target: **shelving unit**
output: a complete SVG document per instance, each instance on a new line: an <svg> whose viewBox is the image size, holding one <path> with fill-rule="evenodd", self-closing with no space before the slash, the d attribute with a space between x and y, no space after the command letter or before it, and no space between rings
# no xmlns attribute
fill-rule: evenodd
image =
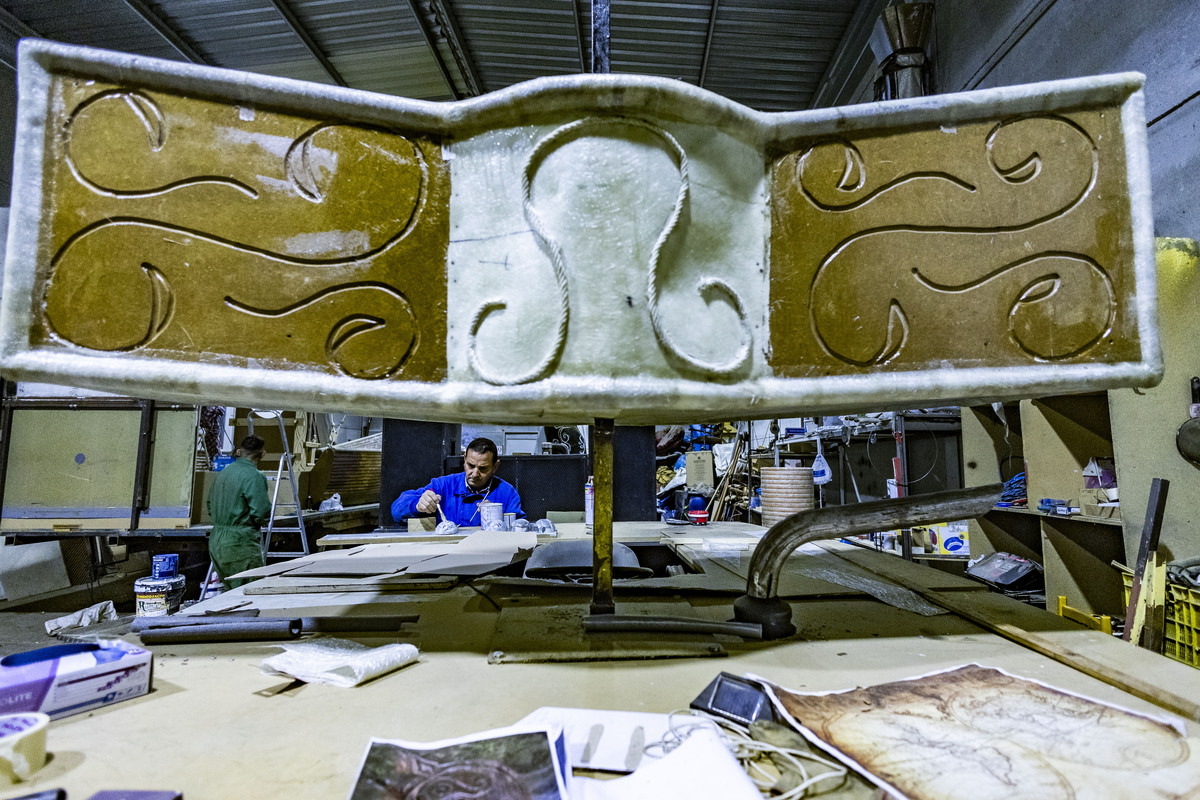
<svg viewBox="0 0 1200 800"><path fill-rule="evenodd" d="M1079 506L1086 482L1082 472L1092 457L1114 457L1107 393L1102 392L1026 400L1001 406L964 409L962 418L965 485L976 486L1007 479L1025 470L1029 509L998 508L970 524L972 556L998 551L1012 553L1038 562L1044 567L1047 598L1065 595L1072 607L1096 613L1121 614L1122 594L1120 575L1110 566L1112 561L1126 562L1122 519L1046 514L1035 509L1040 498L1064 499Z"/></svg>
<svg viewBox="0 0 1200 800"><path fill-rule="evenodd" d="M960 411L954 407L927 410L847 416L838 424L817 426L803 435L780 438L773 451L754 453L751 458L759 466L801 457L807 467L816 453L816 442L820 439L834 479L822 488L825 505L843 505L888 497L887 481L894 476L893 458L901 458L904 466L902 479L907 481L906 494L919 494L963 488L960 437ZM965 563L970 556L915 552L912 560ZM756 523L761 515L753 510L749 520ZM870 548L866 542L854 542ZM889 551L900 555L903 550Z"/></svg>
<svg viewBox="0 0 1200 800"><path fill-rule="evenodd" d="M1183 459L1175 448L1176 429L1187 418L1191 378L1200 372L1200 340L1195 335L1195 307L1200 294L1200 250L1194 240L1159 238L1156 243L1158 267L1158 333L1165 367L1161 383L1154 387L1039 399L1000 406L964 409L962 416L965 485L974 486L1008 478L1027 467L1028 498L1034 510L996 509L970 524L972 554L1001 550L1033 559L1045 567L1047 598L1065 595L1070 606L1097 613L1122 614L1124 609L1121 575L1110 562L1128 563L1137 555L1151 482L1157 477L1171 481L1157 554L1160 563L1195 556L1200 487L1196 467ZM1115 457L1122 512L1119 519L1048 516L1035 510L1039 497L1078 498L1083 487L1082 470L1091 456Z"/></svg>
<svg viewBox="0 0 1200 800"><path fill-rule="evenodd" d="M893 457L902 457L909 486L907 494L919 494L962 487L959 439L959 417L955 409L931 412L898 412L884 416L844 417L844 424L819 426L805 435L782 438L777 442L775 459L781 463L787 457L804 457L806 465L816 453L816 440L820 440L833 473L833 481L825 486L826 503L845 504L859 502L854 491L856 484L864 501L887 497L886 479L893 476ZM773 456L768 453L754 456L761 464ZM902 434L899 444L895 438L897 432Z"/></svg>

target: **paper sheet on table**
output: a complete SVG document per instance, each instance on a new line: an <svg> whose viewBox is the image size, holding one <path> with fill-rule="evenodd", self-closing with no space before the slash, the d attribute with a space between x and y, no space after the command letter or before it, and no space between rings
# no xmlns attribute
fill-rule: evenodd
<svg viewBox="0 0 1200 800"><path fill-rule="evenodd" d="M420 574L475 575L507 565L523 553L531 552L537 543L536 532L518 532L478 531L456 541L368 544L345 551L329 551L245 571L229 577L238 578L285 574L289 577L335 576L340 575L368 576L408 572Z"/></svg>
<svg viewBox="0 0 1200 800"><path fill-rule="evenodd" d="M118 618L115 608L111 600L105 600L70 614L52 619L45 622L45 630L48 635L54 635L68 628L82 628Z"/></svg>
<svg viewBox="0 0 1200 800"><path fill-rule="evenodd" d="M662 758L661 747L646 752L646 746L662 740L669 731L670 716L665 714L578 708L541 707L516 724L532 726L559 725L565 733L572 767L615 772L632 772L644 764Z"/></svg>
<svg viewBox="0 0 1200 800"><path fill-rule="evenodd" d="M1192 796L1200 782L1200 739L1188 737L1182 721L1167 714L1143 714L992 667L971 664L879 685L833 692L793 692L759 678L786 719L808 739L896 797L909 800L1020 798L1072 798L1076 800L1172 800Z"/></svg>
<svg viewBox="0 0 1200 800"><path fill-rule="evenodd" d="M572 797L576 800L695 800L699 798L720 798L724 800L761 800L761 794L716 733L706 728L694 730L681 745L660 760L650 762L628 776L612 780L576 778L573 785Z"/></svg>
<svg viewBox="0 0 1200 800"><path fill-rule="evenodd" d="M316 561L338 559L363 550L367 546L361 546L348 551L334 550L316 553L296 559L268 564L261 567L252 568L230 576L228 578L246 578L267 577L291 572L297 568Z"/></svg>

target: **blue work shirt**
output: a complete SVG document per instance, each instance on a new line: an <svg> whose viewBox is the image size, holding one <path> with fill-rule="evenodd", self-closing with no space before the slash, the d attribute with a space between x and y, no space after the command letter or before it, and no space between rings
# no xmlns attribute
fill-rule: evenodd
<svg viewBox="0 0 1200 800"><path fill-rule="evenodd" d="M398 523L409 517L430 515L417 512L415 506L425 491L431 490L442 497L441 506L447 520L455 522L459 527L481 526L478 503L484 499L503 505L503 513L515 513L518 518L525 517L517 490L509 483L493 475L486 490L477 492L467 487L465 473L460 472L435 478L423 488L403 492L391 506L392 518Z"/></svg>

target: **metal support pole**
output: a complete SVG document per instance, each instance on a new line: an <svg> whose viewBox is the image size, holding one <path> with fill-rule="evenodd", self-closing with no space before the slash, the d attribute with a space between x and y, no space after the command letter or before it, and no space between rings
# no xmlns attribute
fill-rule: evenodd
<svg viewBox="0 0 1200 800"><path fill-rule="evenodd" d="M610 74L610 0L592 0L592 74Z"/></svg>
<svg viewBox="0 0 1200 800"><path fill-rule="evenodd" d="M613 419L596 419L593 426L593 452L595 487L593 521L593 597L589 612L594 615L615 613L615 607L612 582L613 578L613 476L614 460L613 455L614 423Z"/></svg>
<svg viewBox="0 0 1200 800"><path fill-rule="evenodd" d="M755 521L750 516L750 500L754 499L754 475L751 474L751 465L755 459L750 457L750 453L754 450L754 421L750 420L746 420L746 522L750 523ZM758 522L762 522L762 506L758 511Z"/></svg>
<svg viewBox="0 0 1200 800"><path fill-rule="evenodd" d="M7 472L12 431L13 407L12 398L16 390L16 383L0 378L0 519L3 515L4 494L7 481Z"/></svg>
<svg viewBox="0 0 1200 800"><path fill-rule="evenodd" d="M893 433L896 449L896 455L893 461L895 479L897 483L898 497L902 498L909 496L905 424L902 412L895 412L893 423ZM903 528L901 532L901 554L902 558L909 561L913 561L913 543L912 532L910 528Z"/></svg>
<svg viewBox="0 0 1200 800"><path fill-rule="evenodd" d="M847 459L847 442L841 440L838 447L839 491L839 505L846 505L846 494L845 490Z"/></svg>
<svg viewBox="0 0 1200 800"><path fill-rule="evenodd" d="M142 511L149 509L148 490L150 467L150 454L152 442L155 412L155 400L140 400L141 413L137 451L135 466L134 491L130 521L130 531L137 531Z"/></svg>

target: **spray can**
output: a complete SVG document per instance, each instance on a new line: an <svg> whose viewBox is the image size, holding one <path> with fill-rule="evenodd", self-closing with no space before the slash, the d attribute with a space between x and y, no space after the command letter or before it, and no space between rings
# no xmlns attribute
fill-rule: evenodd
<svg viewBox="0 0 1200 800"><path fill-rule="evenodd" d="M589 476L584 488L584 508L585 526L589 531L593 528L594 522L594 476Z"/></svg>

